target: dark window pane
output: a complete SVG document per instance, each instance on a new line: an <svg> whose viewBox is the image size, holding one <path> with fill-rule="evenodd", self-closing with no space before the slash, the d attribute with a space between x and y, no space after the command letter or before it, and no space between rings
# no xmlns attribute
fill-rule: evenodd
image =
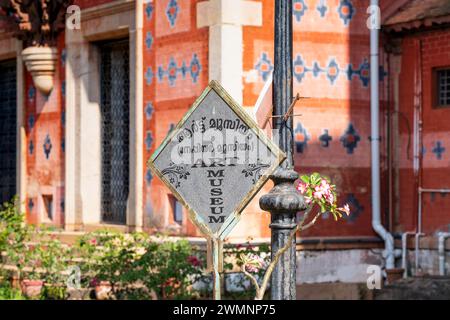
<svg viewBox="0 0 450 320"><path fill-rule="evenodd" d="M438 98L438 106L443 107L449 107L450 105L450 69L446 69L442 70L438 70L437 73L437 82L438 94L437 92Z"/></svg>
<svg viewBox="0 0 450 320"><path fill-rule="evenodd" d="M101 100L102 122L102 217L104 222L122 224L126 224L126 215L127 203L129 192L129 51L128 42L123 41L119 42L106 44L101 46Z"/></svg>
<svg viewBox="0 0 450 320"><path fill-rule="evenodd" d="M0 205L9 200L16 194L16 121L17 117L16 108L16 61L0 62L0 149Z"/></svg>

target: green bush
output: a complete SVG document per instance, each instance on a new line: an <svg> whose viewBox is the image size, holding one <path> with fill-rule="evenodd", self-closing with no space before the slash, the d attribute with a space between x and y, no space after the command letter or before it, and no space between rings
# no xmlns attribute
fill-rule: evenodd
<svg viewBox="0 0 450 320"><path fill-rule="evenodd" d="M21 291L17 289L12 288L10 284L8 282L4 281L0 281L0 300L25 300L27 299L23 296Z"/></svg>
<svg viewBox="0 0 450 320"><path fill-rule="evenodd" d="M165 299L173 299L188 298L192 296L191 284L202 272L199 267L203 263L193 253L193 249L187 241L157 241L143 233L126 234L103 231L84 235L78 242L78 250L83 259L82 273L85 277L83 281L85 285L95 286L107 281L111 286L113 297L119 299L148 299L152 298Z"/></svg>
<svg viewBox="0 0 450 320"><path fill-rule="evenodd" d="M148 289L152 290L161 299L185 299L192 298L195 294L192 288L192 284L199 280L203 273L204 262L200 256L195 254L193 248L188 241L183 240L172 242L173 241L158 242L147 242L145 248L145 253L138 263L138 269L140 272L140 277Z"/></svg>
<svg viewBox="0 0 450 320"><path fill-rule="evenodd" d="M0 250L7 252L4 262L17 268L19 279L42 280L45 284L42 294L42 299L67 299L66 284L67 276L66 272L70 266L79 266L81 273L81 283L83 288L94 288L103 282L111 286L111 298L120 299L188 299L199 298L202 294L193 290L193 284L203 282L210 288L211 278L210 274L205 272L205 253L194 247L186 240L172 241L168 239L153 237L143 233L126 234L107 231L102 231L86 234L78 239L77 243L73 248L62 244L49 229L33 227L25 223L25 217L18 208L17 200L5 204L0 212ZM252 253L257 254L269 259L269 249L266 245L254 247L248 244L243 246L230 246L224 250L226 272L234 272L240 269L238 255ZM236 276L233 284L243 291L238 293L229 293L226 287L224 294L230 298L251 298L254 294L244 277ZM23 299L19 290L12 290L7 280L0 280L0 299ZM5 274L0 272L0 279L8 279L10 275ZM211 297L211 289L204 292L206 299ZM261 274L265 271L260 269Z"/></svg>

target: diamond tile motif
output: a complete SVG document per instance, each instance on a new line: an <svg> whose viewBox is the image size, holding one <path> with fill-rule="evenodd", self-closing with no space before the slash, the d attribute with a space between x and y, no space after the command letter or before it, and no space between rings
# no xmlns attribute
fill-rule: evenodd
<svg viewBox="0 0 450 320"><path fill-rule="evenodd" d="M270 74L274 68L266 52L263 52L259 60L255 66L255 69L259 71L259 73L264 81L268 81L267 80Z"/></svg>
<svg viewBox="0 0 450 320"><path fill-rule="evenodd" d="M305 13L308 8L304 0L293 0L293 15L294 15L297 22L300 22Z"/></svg>
<svg viewBox="0 0 450 320"><path fill-rule="evenodd" d="M438 160L442 160L442 156L446 150L446 148L444 148L442 143L441 141L437 141L434 146L432 151L436 156Z"/></svg>
<svg viewBox="0 0 450 320"><path fill-rule="evenodd" d="M347 149L347 153L349 154L353 154L356 147L361 139L353 125L354 124L350 124L344 134L341 138L340 140L342 143L343 147Z"/></svg>
<svg viewBox="0 0 450 320"><path fill-rule="evenodd" d="M167 7L166 12L167 17L169 21L171 27L173 27L175 26L179 11L179 8L177 0L170 0Z"/></svg>
<svg viewBox="0 0 450 320"><path fill-rule="evenodd" d="M340 0L340 4L338 8L338 13L345 26L348 26L354 15L355 11L355 10L351 1L352 0Z"/></svg>
<svg viewBox="0 0 450 320"><path fill-rule="evenodd" d="M44 153L45 154L47 161L49 158L53 147L51 139L49 134L48 133L44 141L43 147Z"/></svg>

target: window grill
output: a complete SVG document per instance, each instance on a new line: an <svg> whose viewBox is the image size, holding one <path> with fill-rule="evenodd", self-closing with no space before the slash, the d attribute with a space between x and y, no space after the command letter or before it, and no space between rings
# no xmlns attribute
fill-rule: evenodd
<svg viewBox="0 0 450 320"><path fill-rule="evenodd" d="M438 99L438 103L439 107L450 107L450 69L442 69L444 70L438 70L437 73Z"/></svg>
<svg viewBox="0 0 450 320"><path fill-rule="evenodd" d="M11 200L16 193L16 121L17 117L16 108L16 61L0 62L0 160L0 206L5 202Z"/></svg>
<svg viewBox="0 0 450 320"><path fill-rule="evenodd" d="M103 222L122 224L126 224L126 217L127 203L129 192L129 48L127 40L118 42L100 45L101 57L101 101L102 123L102 216Z"/></svg>

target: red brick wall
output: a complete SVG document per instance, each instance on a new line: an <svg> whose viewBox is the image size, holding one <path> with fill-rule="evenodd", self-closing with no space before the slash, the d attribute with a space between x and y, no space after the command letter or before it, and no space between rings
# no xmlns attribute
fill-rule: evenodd
<svg viewBox="0 0 450 320"><path fill-rule="evenodd" d="M346 236L373 235L371 224L370 153L370 103L369 74L369 31L366 26L368 2L332 0L323 2L324 6L320 7L320 0L296 0L294 4L294 92L310 98L299 103L294 113L302 115L294 119L295 139L296 137L295 156L296 169L301 173L308 173L316 171L329 176L338 187L341 203L349 202L352 210L352 217L336 224L330 216L322 219L312 231L304 234L306 236ZM273 1L263 0L263 27L244 27L244 30L244 104L250 106L255 103L257 96L263 85L267 70L273 69ZM385 100L385 77L386 63L382 58L381 98ZM267 223L259 228L268 230ZM343 140L349 142L345 147Z"/></svg>
<svg viewBox="0 0 450 320"><path fill-rule="evenodd" d="M27 161L27 218L32 223L40 223L45 222L39 214L44 212L42 195L52 195L54 224L60 226L64 224L64 141L65 87L65 64L64 35L62 34L58 41L58 58L53 90L47 98L35 89L30 73L25 71L25 117Z"/></svg>
<svg viewBox="0 0 450 320"><path fill-rule="evenodd" d="M172 6L170 0L158 0L146 4L144 10L144 139L144 159L145 163L167 135L170 129L175 126L198 96L208 84L208 48L209 32L208 28L196 29L196 5L199 0L191 0L175 1ZM158 178L152 176L150 170L146 168L144 186L144 223L147 227L153 225L174 224L168 199L169 191ZM185 212L183 231L190 235L196 234L196 230L189 221Z"/></svg>
<svg viewBox="0 0 450 320"><path fill-rule="evenodd" d="M422 187L434 189L450 188L450 134L450 109L437 109L433 107L433 96L435 92L433 86L433 69L440 67L450 67L450 30L428 32L405 37L402 46L402 68L400 76L400 110L406 117L411 129L414 125L414 69L421 55L422 62L421 69L422 82L423 134L423 153ZM412 146L409 154L406 148L409 134L408 127L405 120L400 120L400 131L402 143L400 169L400 212L401 222L399 229L404 231L415 229L417 222L417 189L414 178ZM428 193L423 195L423 230L427 233L432 233L438 230L447 231L450 223L450 195Z"/></svg>

